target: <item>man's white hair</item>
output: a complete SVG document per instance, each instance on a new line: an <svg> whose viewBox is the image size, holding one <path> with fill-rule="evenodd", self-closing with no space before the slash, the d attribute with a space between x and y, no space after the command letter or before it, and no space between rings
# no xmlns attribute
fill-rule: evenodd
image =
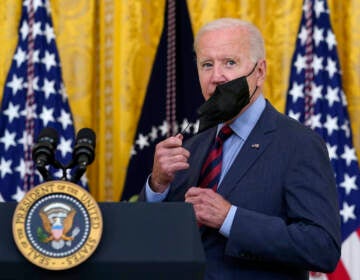
<svg viewBox="0 0 360 280"><path fill-rule="evenodd" d="M264 41L260 31L256 26L249 22L242 20L234 18L221 18L210 22L204 25L198 32L195 38L194 43L194 49L197 53L198 42L201 36L208 31L223 29L240 27L245 28L249 32L249 36L247 39L249 40L250 58L255 62L261 59L265 59L265 52Z"/></svg>

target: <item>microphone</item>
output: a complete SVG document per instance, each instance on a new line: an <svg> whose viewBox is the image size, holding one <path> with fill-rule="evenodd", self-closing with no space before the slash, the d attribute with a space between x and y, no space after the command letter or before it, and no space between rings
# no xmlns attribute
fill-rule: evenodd
<svg viewBox="0 0 360 280"><path fill-rule="evenodd" d="M75 172L71 180L73 182L77 182L81 177L86 170L87 165L91 164L94 160L95 156L94 152L96 144L96 136L93 130L89 128L82 128L78 133L76 139L73 154L73 164L79 165Z"/></svg>
<svg viewBox="0 0 360 280"><path fill-rule="evenodd" d="M45 166L49 164L52 164L56 166L59 164L55 160L55 150L59 140L58 134L55 129L50 127L46 127L40 132L35 145L32 150L32 157L35 162L36 167L45 180L46 181L50 180L50 175L48 171Z"/></svg>

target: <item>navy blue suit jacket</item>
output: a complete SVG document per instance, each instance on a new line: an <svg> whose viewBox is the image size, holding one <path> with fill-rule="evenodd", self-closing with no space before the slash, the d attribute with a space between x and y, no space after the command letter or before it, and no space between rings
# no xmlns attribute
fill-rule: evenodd
<svg viewBox="0 0 360 280"><path fill-rule="evenodd" d="M218 192L232 204L238 207L231 229L229 238L222 236L217 229L202 228L202 239L207 259L205 279L308 279L308 270L329 272L334 269L340 256L340 222L337 193L333 172L325 145L319 135L295 121L279 113L267 102L265 109L260 118L219 187ZM189 187L197 185L202 164L211 143L215 139L216 127L200 133L183 144L192 154L189 159L190 169L178 172L172 184L165 201L183 201L185 194ZM145 200L143 190L139 200ZM258 148L251 145L258 144Z"/></svg>

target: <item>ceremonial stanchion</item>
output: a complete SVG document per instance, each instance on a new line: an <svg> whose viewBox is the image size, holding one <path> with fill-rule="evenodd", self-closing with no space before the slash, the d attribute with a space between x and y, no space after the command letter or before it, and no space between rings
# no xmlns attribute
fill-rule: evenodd
<svg viewBox="0 0 360 280"><path fill-rule="evenodd" d="M205 265L205 258L193 209L188 203L97 203L87 191L76 184L86 170L86 166L94 160L95 134L87 128L78 133L71 163L64 165L56 161L54 154L57 143L56 131L46 128L40 135L33 149L33 158L38 169L46 182L31 189L19 203L0 203L0 225L2 236L0 243L0 279L78 279L88 278L93 279L203 279ZM63 177L55 181L46 166L50 165L63 171ZM69 168L74 168L73 172L67 172Z"/></svg>

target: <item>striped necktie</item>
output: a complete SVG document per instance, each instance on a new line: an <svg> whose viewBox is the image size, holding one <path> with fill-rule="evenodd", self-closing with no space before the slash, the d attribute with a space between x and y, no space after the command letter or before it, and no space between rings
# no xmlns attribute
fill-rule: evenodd
<svg viewBox="0 0 360 280"><path fill-rule="evenodd" d="M203 188L212 188L215 192L217 189L221 173L222 165L222 156L223 144L227 138L231 136L233 132L231 128L225 124L219 132L215 140L215 142L211 147L208 155L202 167L202 168L199 180L199 186Z"/></svg>

